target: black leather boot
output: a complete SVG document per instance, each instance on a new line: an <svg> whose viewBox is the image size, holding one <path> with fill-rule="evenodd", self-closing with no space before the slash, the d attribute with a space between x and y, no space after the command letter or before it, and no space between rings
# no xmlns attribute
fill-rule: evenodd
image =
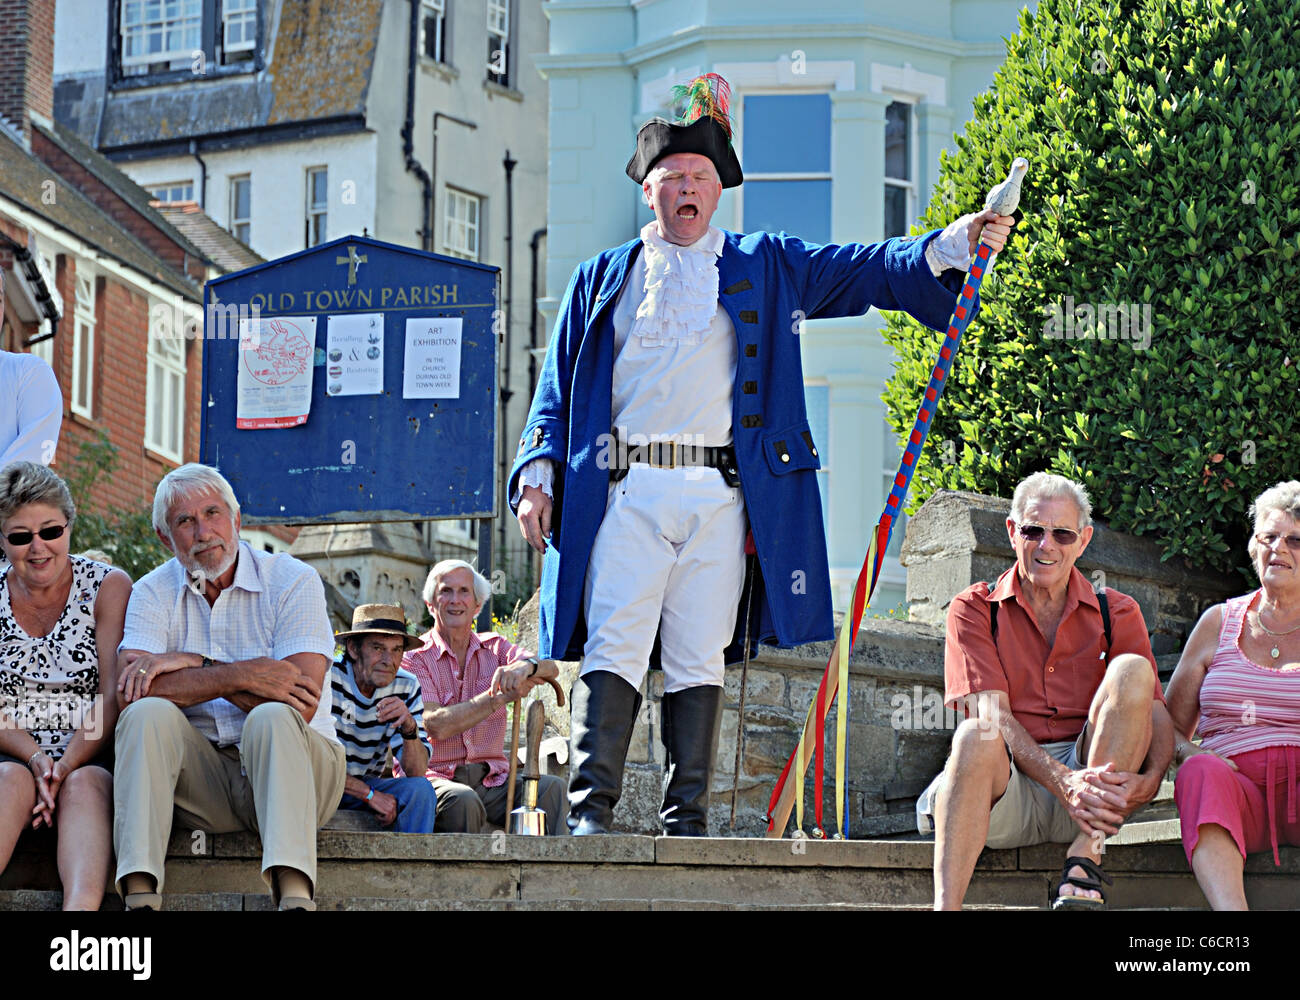
<svg viewBox="0 0 1300 1000"><path fill-rule="evenodd" d="M708 836L708 811L711 782L719 739L723 689L717 686L698 686L664 695L662 703L662 736L666 754L666 766L663 801L660 814L666 836Z"/></svg>
<svg viewBox="0 0 1300 1000"><path fill-rule="evenodd" d="M573 836L609 833L614 806L620 798L625 760L641 700L640 694L623 678L609 671L599 670L577 678L571 690L571 747L568 826Z"/></svg>

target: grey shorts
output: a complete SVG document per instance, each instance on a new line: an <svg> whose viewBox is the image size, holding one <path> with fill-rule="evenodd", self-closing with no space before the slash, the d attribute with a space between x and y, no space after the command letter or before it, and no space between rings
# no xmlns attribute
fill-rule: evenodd
<svg viewBox="0 0 1300 1000"><path fill-rule="evenodd" d="M1006 791L991 809L986 847L1004 849L1043 843L1069 843L1081 832L1059 799L1041 784L1019 771L1009 753L1010 775ZM923 834L933 832L933 803L945 779L942 771L917 800L918 829ZM1083 767L1076 750L1081 738L1074 740L1039 744L1049 755L1072 770Z"/></svg>

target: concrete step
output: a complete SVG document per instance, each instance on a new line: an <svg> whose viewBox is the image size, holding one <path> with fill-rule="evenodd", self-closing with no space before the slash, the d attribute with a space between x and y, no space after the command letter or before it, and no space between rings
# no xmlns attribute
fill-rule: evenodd
<svg viewBox="0 0 1300 1000"><path fill-rule="evenodd" d="M319 834L318 903L322 909L405 910L924 909L932 902L933 841L917 839L831 841L718 838L686 839L615 835L585 838L439 834L424 835L324 830ZM257 910L269 908L269 897L260 873L260 842L251 834L216 835L198 841L187 831L178 831L171 840L164 890L165 909ZM1205 904L1177 840L1176 822L1134 823L1108 842L1103 866L1115 880L1110 902L1114 908L1204 908ZM1065 844L982 853L967 899L973 908L1019 909L1047 906L1059 879ZM21 846L0 880L0 909L53 909L59 905L58 881L51 856ZM1247 863L1247 895L1253 907L1292 908L1300 897L1300 850L1287 848L1277 869L1269 856L1252 856ZM1156 842L1147 832L1155 831L1173 842ZM121 907L110 893L103 908Z"/></svg>

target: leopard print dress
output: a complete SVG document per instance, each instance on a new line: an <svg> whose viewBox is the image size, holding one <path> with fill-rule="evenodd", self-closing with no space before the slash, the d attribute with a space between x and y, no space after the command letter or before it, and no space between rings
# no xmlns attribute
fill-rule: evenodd
<svg viewBox="0 0 1300 1000"><path fill-rule="evenodd" d="M94 611L99 588L113 567L78 556L71 556L73 578L66 607L48 636L32 637L20 627L13 616L7 566L0 575L0 706L18 726L27 730L43 751L56 760L61 758L71 737L82 724L98 693L100 682Z"/></svg>

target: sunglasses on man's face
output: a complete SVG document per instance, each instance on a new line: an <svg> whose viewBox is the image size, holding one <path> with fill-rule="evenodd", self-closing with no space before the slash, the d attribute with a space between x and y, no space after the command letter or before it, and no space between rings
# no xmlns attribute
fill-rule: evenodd
<svg viewBox="0 0 1300 1000"><path fill-rule="evenodd" d="M1032 524L1018 524L1017 529L1021 537L1029 541L1040 541L1046 532L1050 530L1054 541L1059 545L1064 546L1072 545L1079 539L1079 533L1071 529L1058 527L1049 529L1042 525Z"/></svg>
<svg viewBox="0 0 1300 1000"><path fill-rule="evenodd" d="M45 526L34 533L29 530L21 530L10 533L4 536L10 545L17 547L29 546L37 535L44 541L52 541L62 537L68 525Z"/></svg>

